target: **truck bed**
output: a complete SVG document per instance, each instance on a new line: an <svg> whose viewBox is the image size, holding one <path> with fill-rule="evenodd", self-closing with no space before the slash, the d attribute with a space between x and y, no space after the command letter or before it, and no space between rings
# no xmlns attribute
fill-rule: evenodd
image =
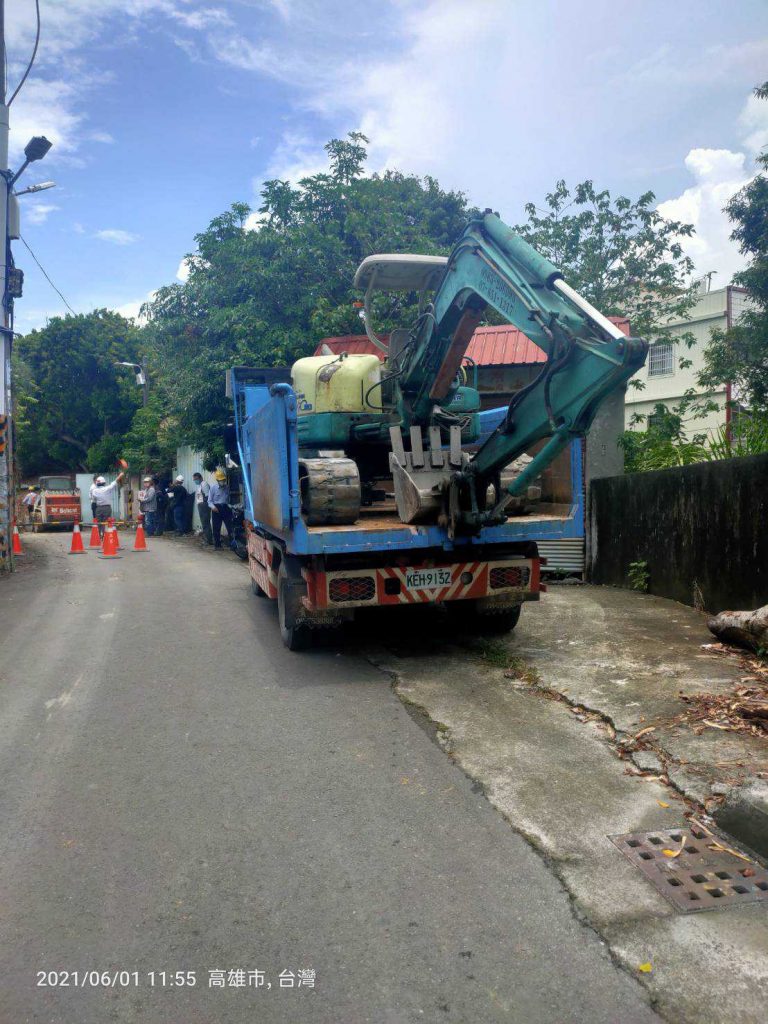
<svg viewBox="0 0 768 1024"><path fill-rule="evenodd" d="M581 459L576 451L571 454L571 466L574 498L572 503L540 506L534 514L512 517L502 525L482 528L476 536L449 539L446 528L435 524L405 524L399 519L392 499L362 509L358 522L348 525L307 526L301 513L299 485L296 397L289 385L282 383L272 385L241 381L234 375L230 386L235 403L237 440L243 475L246 518L256 530L280 539L288 552L299 555L351 553L378 550L442 549L449 551L480 546L500 545L523 541L554 540L579 536L583 531Z"/></svg>

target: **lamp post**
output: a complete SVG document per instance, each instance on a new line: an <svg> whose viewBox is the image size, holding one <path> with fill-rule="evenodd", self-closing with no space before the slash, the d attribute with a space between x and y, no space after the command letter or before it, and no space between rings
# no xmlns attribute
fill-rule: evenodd
<svg viewBox="0 0 768 1024"><path fill-rule="evenodd" d="M114 362L114 366L122 366L131 368L134 370L136 378L136 384L143 388L143 406L146 407L148 400L148 383L145 365L124 361Z"/></svg>
<svg viewBox="0 0 768 1024"><path fill-rule="evenodd" d="M12 569L11 536L14 499L12 481L12 417L10 362L13 332L11 324L14 295L20 295L20 274L11 275L12 261L10 243L12 238L18 237L18 208L13 186L29 164L43 158L51 148L52 143L43 136L34 137L24 149L25 161L15 174L9 168L9 103L6 87L5 0L0 0L0 570ZM9 98L12 103L16 93Z"/></svg>

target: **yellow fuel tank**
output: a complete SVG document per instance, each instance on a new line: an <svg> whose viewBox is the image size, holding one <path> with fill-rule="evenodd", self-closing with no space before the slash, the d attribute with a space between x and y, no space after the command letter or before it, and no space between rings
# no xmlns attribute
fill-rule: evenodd
<svg viewBox="0 0 768 1024"><path fill-rule="evenodd" d="M380 391L377 387L370 395L372 404L368 402L366 397L370 389L381 381L381 365L377 356L370 354L353 354L343 353L339 355L327 355L307 357L298 360L292 367L292 385L297 397L299 415L330 412L347 413L379 411L381 399Z"/></svg>

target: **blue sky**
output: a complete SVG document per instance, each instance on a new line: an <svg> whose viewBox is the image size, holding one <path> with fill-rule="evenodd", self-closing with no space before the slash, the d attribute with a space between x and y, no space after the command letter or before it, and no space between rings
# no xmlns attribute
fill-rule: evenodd
<svg viewBox="0 0 768 1024"><path fill-rule="evenodd" d="M389 168L436 176L445 187L462 188L477 205L494 207L511 223L521 218L525 201L540 200L557 179L584 180L633 196L651 188L666 214L695 222L698 238L688 246L701 274L715 269L719 286L741 265L720 208L754 172L754 156L768 140L768 103L749 97L753 86L768 77L768 4L763 0L732 2L633 0L381 0L377 3L340 0L42 0L42 39L37 65L11 110L13 162L31 134L45 134L56 144L46 160L26 173L25 183L54 178L58 188L22 198L22 233L76 311L108 306L132 314L153 289L175 280L182 257L194 247L193 235L236 199L256 205L261 181L275 176L295 179L324 167L323 142L357 128L371 137L370 170ZM17 330L26 331L65 309L18 242L15 255L26 276L24 298L16 303ZM27 59L34 27L34 0L6 0L11 89Z"/></svg>

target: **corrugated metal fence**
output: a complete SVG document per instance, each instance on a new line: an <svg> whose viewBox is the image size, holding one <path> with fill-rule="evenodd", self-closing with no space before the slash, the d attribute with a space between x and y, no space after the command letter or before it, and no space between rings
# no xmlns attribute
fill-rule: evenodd
<svg viewBox="0 0 768 1024"><path fill-rule="evenodd" d="M174 469L174 476L181 474L184 478L184 485L191 494L194 490L193 474L199 472L210 485L214 480L214 474L204 469L202 453L195 451L189 444L177 447L176 460L176 465ZM193 529L199 530L201 526L195 501L193 505L193 517L192 521Z"/></svg>

